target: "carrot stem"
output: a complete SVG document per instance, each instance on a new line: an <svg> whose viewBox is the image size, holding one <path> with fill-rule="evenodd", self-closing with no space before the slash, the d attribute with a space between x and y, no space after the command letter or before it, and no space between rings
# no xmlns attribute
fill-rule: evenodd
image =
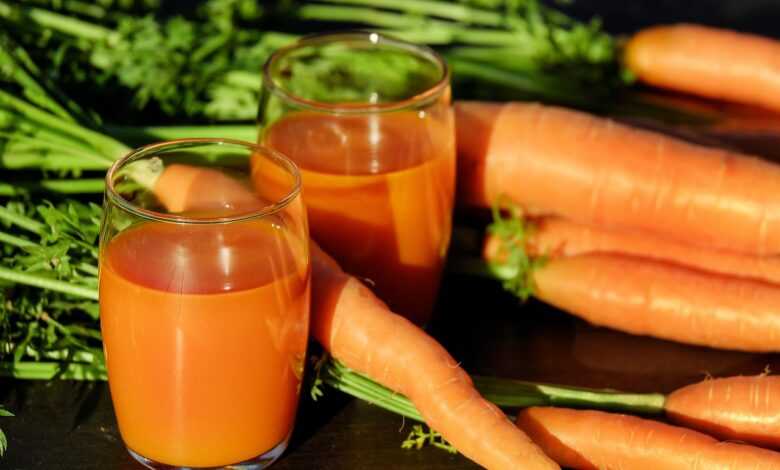
<svg viewBox="0 0 780 470"><path fill-rule="evenodd" d="M523 408L533 406L558 406L574 408L585 408L627 412L645 414L664 414L665 395L658 393L627 393L605 389L600 390L594 389L545 384L490 377L474 376L474 381L477 388L486 399L501 407L514 408Z"/></svg>
<svg viewBox="0 0 780 470"><path fill-rule="evenodd" d="M329 360L324 366L322 373L324 382L336 389L355 397L366 401L389 411L417 421L424 422L416 408L408 398L391 390L352 370L333 360Z"/></svg>
<svg viewBox="0 0 780 470"><path fill-rule="evenodd" d="M92 300L98 300L98 293L96 289L91 287L76 285L72 283L37 275L18 272L4 267L0 267L0 279L16 283L58 292Z"/></svg>
<svg viewBox="0 0 780 470"><path fill-rule="evenodd" d="M90 363L66 362L43 362L22 361L18 362L0 362L0 376L5 376L28 380L50 380L54 379L71 380L107 380L107 375L104 367L102 363L89 364Z"/></svg>
<svg viewBox="0 0 780 470"><path fill-rule="evenodd" d="M21 248L36 246L36 243L26 239L10 234L0 231L0 243L2 243L14 246Z"/></svg>
<svg viewBox="0 0 780 470"><path fill-rule="evenodd" d="M3 220L8 223L19 226L19 227L34 233L41 235L45 228L44 224L23 215L12 211L0 205L0 220Z"/></svg>
<svg viewBox="0 0 780 470"><path fill-rule="evenodd" d="M659 393L627 393L605 389L595 389L563 386L489 377L473 376L475 386L486 399L503 408L524 408L534 406L558 406L628 412L639 414L663 414L666 397ZM387 410L418 421L423 421L414 405L406 397L391 390L331 359L324 366L322 372L324 382L340 391L375 404Z"/></svg>

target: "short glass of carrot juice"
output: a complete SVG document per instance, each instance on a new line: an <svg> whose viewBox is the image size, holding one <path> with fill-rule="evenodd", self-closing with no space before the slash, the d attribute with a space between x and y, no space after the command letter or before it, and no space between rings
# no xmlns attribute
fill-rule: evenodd
<svg viewBox="0 0 780 470"><path fill-rule="evenodd" d="M272 463L286 448L296 414L307 346L310 285L307 219L300 195L300 176L295 164L279 153L251 143L216 139L191 139L156 144L138 149L114 164L107 174L100 248L99 296L101 325L112 400L122 439L133 457L151 469L222 468L261 469ZM264 175L250 172L250 160L261 161L273 184L264 185Z"/></svg>
<svg viewBox="0 0 780 470"><path fill-rule="evenodd" d="M260 142L287 155L301 168L304 198L308 211L312 237L341 264L345 271L364 279L394 311L423 326L430 320L450 239L455 181L455 138L448 66L433 50L373 33L349 32L309 36L272 54L263 68L263 89L259 112Z"/></svg>

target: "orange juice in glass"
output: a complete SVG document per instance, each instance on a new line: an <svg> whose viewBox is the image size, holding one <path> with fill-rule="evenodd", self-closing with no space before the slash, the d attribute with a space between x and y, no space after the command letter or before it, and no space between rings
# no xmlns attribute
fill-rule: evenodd
<svg viewBox="0 0 780 470"><path fill-rule="evenodd" d="M263 88L259 115L260 143L288 155L301 169L304 195L313 238L349 272L363 278L392 309L421 325L430 321L450 236L455 182L454 124L450 100L449 72L443 60L432 50L371 33L340 33L311 36L273 54L264 67ZM252 164L261 171L262 160Z"/></svg>
<svg viewBox="0 0 780 470"><path fill-rule="evenodd" d="M101 323L112 399L122 438L131 454L143 464L152 469L215 468L238 465L243 469L263 469L285 450L295 419L306 351L310 283L306 217L300 196L300 178L294 164L279 154L256 145L234 141L195 139L153 145L137 150L115 164L108 173L100 254L100 301ZM255 191L249 181L249 159L264 160L273 175L275 191Z"/></svg>

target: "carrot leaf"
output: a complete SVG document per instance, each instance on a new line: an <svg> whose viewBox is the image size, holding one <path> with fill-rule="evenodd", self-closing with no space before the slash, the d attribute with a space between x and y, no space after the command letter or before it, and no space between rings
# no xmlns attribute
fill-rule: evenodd
<svg viewBox="0 0 780 470"><path fill-rule="evenodd" d="M324 353L320 358L314 357L312 359L314 363L313 368L314 374L310 390L310 396L312 400L316 402L321 397L325 395L322 389L324 382L321 376L323 367L331 357L328 353Z"/></svg>
<svg viewBox="0 0 780 470"><path fill-rule="evenodd" d="M487 231L501 240L500 255L488 264L488 268L492 275L501 280L504 288L514 294L524 302L534 293L536 287L532 273L546 262L546 257L530 257L525 248L528 237L532 234L536 227L525 219L521 208L511 203L505 202L505 198L499 197L492 209L493 221L488 227Z"/></svg>
<svg viewBox="0 0 780 470"><path fill-rule="evenodd" d="M402 442L401 447L404 449L414 449L418 450L427 445L431 445L451 453L456 454L458 450L448 442L437 432L426 426L418 424L412 427L412 430L404 441Z"/></svg>
<svg viewBox="0 0 780 470"><path fill-rule="evenodd" d="M7 448L7 440L6 436L0 428L0 456L4 455ZM6 410L0 405L0 416L5 417L15 416Z"/></svg>

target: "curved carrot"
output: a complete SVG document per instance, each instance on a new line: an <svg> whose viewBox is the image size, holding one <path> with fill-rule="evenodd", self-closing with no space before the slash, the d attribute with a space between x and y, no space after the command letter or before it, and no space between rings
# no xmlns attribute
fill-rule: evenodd
<svg viewBox="0 0 780 470"><path fill-rule="evenodd" d="M615 254L593 253L571 257L552 258L519 275L531 277L522 284L532 283L532 294L539 299L596 325L608 327L633 334L645 335L692 344L719 348L759 352L780 351L780 287L759 281L730 277L697 271L663 262ZM502 246L496 251L487 250L484 254L489 263L505 264L507 256ZM516 269L500 267L493 271L499 277L518 276Z"/></svg>
<svg viewBox="0 0 780 470"><path fill-rule="evenodd" d="M632 333L711 347L749 351L780 351L780 288L761 282L703 273L665 263L618 255L591 254L551 260L533 273L537 298L569 312L594 324Z"/></svg>
<svg viewBox="0 0 780 470"><path fill-rule="evenodd" d="M531 214L556 214L584 223L641 230L690 244L762 255L780 253L780 166L750 156L699 146L647 131L632 128L579 112L533 104L509 103L496 112L495 105L476 102L460 102L455 104L459 155L459 199L466 204L489 208L503 194Z"/></svg>
<svg viewBox="0 0 780 470"><path fill-rule="evenodd" d="M558 217L542 217L531 222L535 229L530 233L526 242L526 250L530 256L572 256L591 253L610 253L627 255L668 262L710 272L760 280L780 284L780 257L760 256L708 249L678 242L651 234L634 231L608 229L592 225L582 224ZM496 237L489 237L484 248L489 252L496 252L502 241Z"/></svg>
<svg viewBox="0 0 780 470"><path fill-rule="evenodd" d="M672 420L683 425L704 431L724 439L732 439L780 448L780 376L758 375L711 379L679 389L668 395L665 404L667 416Z"/></svg>
<svg viewBox="0 0 780 470"><path fill-rule="evenodd" d="M347 366L408 397L414 404L428 424L440 433L462 453L481 465L491 469L547 469L558 468L527 436L514 426L498 408L480 396L468 375L440 344L406 319L393 313L361 282L343 272L335 262L312 243L312 334L335 357Z"/></svg>
<svg viewBox="0 0 780 470"><path fill-rule="evenodd" d="M349 367L410 398L428 424L466 456L489 469L555 469L560 468L524 435L497 407L480 396L468 375L439 343L405 318L395 314L362 283L355 278L344 273L335 261L311 241L312 287L310 319L312 334L333 356ZM167 178L166 184L155 184L153 190L161 201L177 201L183 210L201 210L201 199L188 190L189 172L209 180L209 188L225 196L238 187L229 182L224 191L219 187L227 176L217 177L219 171L207 168L192 168L185 172L173 165L164 169L160 179ZM238 200L249 201L256 198L247 187L242 194L234 194ZM173 168L175 173L167 174Z"/></svg>
<svg viewBox="0 0 780 470"><path fill-rule="evenodd" d="M718 441L711 437L698 432L654 421L631 416L597 411L581 411L562 408L528 408L520 412L516 424L527 433L557 462L562 466L585 470L660 470L689 470L693 469L722 470L750 469L756 470L780 468L780 453L752 446Z"/></svg>
<svg viewBox="0 0 780 470"><path fill-rule="evenodd" d="M688 24L678 24L651 27L638 32L627 42L624 52L624 61L627 67L643 81L649 84L706 97L726 100L780 109L780 42L770 38L711 27Z"/></svg>

